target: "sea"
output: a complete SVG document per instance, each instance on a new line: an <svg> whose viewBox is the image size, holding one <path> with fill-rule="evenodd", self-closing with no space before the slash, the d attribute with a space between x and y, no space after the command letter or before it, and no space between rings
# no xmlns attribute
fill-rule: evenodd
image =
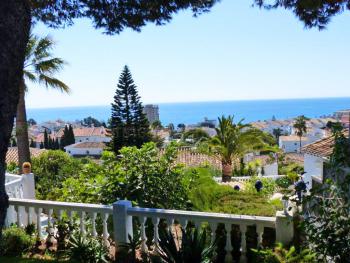
<svg viewBox="0 0 350 263"><path fill-rule="evenodd" d="M160 119L163 125L171 123L176 125L180 123L189 124L195 124L202 121L204 118L215 119L223 115L233 115L236 121L243 119L246 122L270 120L274 117L277 119L289 119L300 115L304 115L310 118L315 118L329 116L336 111L350 108L350 97L344 98L326 98L304 99L254 100L198 102L170 103L159 103L159 109ZM61 119L67 121L76 121L91 116L102 121L107 121L111 114L111 105L105 105L103 106L93 106L49 108L31 108L27 109L27 119L32 118L40 123L45 121Z"/></svg>

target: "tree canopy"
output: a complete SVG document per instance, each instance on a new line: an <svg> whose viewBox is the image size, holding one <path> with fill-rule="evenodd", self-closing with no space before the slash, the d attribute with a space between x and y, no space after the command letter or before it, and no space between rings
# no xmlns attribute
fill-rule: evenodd
<svg viewBox="0 0 350 263"><path fill-rule="evenodd" d="M149 22L161 25L171 20L172 16L180 10L191 9L195 16L204 12L209 11L212 6L220 0L174 0L164 1L156 0L154 1L144 0L133 1L127 0L58 0L54 1L50 0L31 0L31 5L34 21L40 21L52 27L63 27L68 25L72 25L75 18L88 18L92 20L95 28L103 28L105 33L110 34L121 33L126 27L138 31Z"/></svg>

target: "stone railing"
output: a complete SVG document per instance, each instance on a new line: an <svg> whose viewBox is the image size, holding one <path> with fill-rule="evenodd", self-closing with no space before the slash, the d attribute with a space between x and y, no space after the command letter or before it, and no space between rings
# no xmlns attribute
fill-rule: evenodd
<svg viewBox="0 0 350 263"><path fill-rule="evenodd" d="M211 238L214 239L215 233L219 224L223 224L227 232L231 232L233 225L238 226L241 235L240 250L241 254L240 258L240 262L246 262L247 243L246 237L247 227L252 226L256 226L257 242L258 246L262 244L264 232L266 228L272 228L276 230L276 242L289 243L293 237L293 228L290 216L286 215L281 212L277 212L276 217L247 216L243 215L234 215L218 213L213 213L173 210L159 209L132 207L131 201L120 201L113 204L113 213L118 216L114 220L114 227L116 243L127 242L128 236L133 234L133 230L132 226L133 218L137 218L141 225L142 250L145 250L147 240L145 226L147 219L151 219L154 229L153 242L157 245L159 236L158 227L161 220L165 222L168 229L174 229L175 222L185 228L189 222L194 226L199 227L204 223L208 224L211 230ZM226 244L225 248L226 252L225 262L233 262L232 253L233 247L231 241L231 235L226 235Z"/></svg>
<svg viewBox="0 0 350 263"><path fill-rule="evenodd" d="M165 223L166 227L174 231L180 228L180 226L185 227L189 223L200 228L204 223L210 228L212 240L215 238L215 233L219 224L225 228L226 232L231 232L235 226L239 228L240 238L240 262L246 262L247 244L247 240L246 235L248 227L252 226L256 228L257 244L259 245L263 244L264 234L266 230L271 228L275 230L277 242L287 243L291 241L293 237L293 225L291 222L291 217L281 212L277 212L276 217L267 217L236 215L188 211L132 207L131 202L125 200L116 202L111 206L90 204L44 201L24 199L10 198L10 207L8 215L14 221L10 222L21 226L25 226L29 222L35 223L39 236L41 236L43 226L47 226L50 231L55 221L61 219L63 216L72 222L77 219L82 235L89 231L94 236L102 236L106 244L109 244L108 240L110 235L108 227L107 219L111 216L113 220L113 234L112 236L117 244L125 243L129 242L128 235L133 236L134 229L138 224L141 235L142 242L141 249L147 251L147 242L152 244L153 249L157 249L157 245L159 241L159 227ZM225 262L233 262L232 256L233 246L231 242L231 235L226 235L226 246L225 244L226 255ZM153 232L152 237L146 236L146 228L151 226L145 223L152 222ZM97 232L97 223L102 221L102 231Z"/></svg>
<svg viewBox="0 0 350 263"><path fill-rule="evenodd" d="M8 174L6 174L5 177L5 188L7 193L9 197L16 198L23 198L23 177L18 175Z"/></svg>
<svg viewBox="0 0 350 263"><path fill-rule="evenodd" d="M231 179L231 181L236 182L245 182L250 180L251 178L251 176L242 176L238 177L234 176ZM284 175L269 175L265 176L260 176L260 178L263 178L275 180L281 177L286 176Z"/></svg>
<svg viewBox="0 0 350 263"><path fill-rule="evenodd" d="M7 218L12 218L10 223L14 223L20 226L25 226L30 222L36 224L37 232L40 238L42 237L42 233L50 230L56 221L62 219L64 215L72 224L77 220L82 235L86 235L86 227L88 223L91 227L91 235L96 237L98 235L102 236L105 243L108 243L109 234L107 221L109 216L111 215L113 211L112 206L91 204L62 202L48 201L26 199L10 198L10 206L8 211ZM97 221L102 222L102 233L98 233L97 228ZM46 226L49 229L41 229Z"/></svg>
<svg viewBox="0 0 350 263"><path fill-rule="evenodd" d="M32 173L28 174L18 175L10 174L6 173L5 178L5 187L6 191L10 198L20 198L35 199L35 187L34 176Z"/></svg>

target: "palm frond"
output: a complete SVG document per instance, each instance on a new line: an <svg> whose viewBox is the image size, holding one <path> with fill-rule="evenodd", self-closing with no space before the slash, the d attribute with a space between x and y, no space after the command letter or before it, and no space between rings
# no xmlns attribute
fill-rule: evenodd
<svg viewBox="0 0 350 263"><path fill-rule="evenodd" d="M48 76L44 74L40 74L39 77L39 82L45 85L47 89L49 87L60 90L62 92L70 93L70 89L67 85L61 81L55 78Z"/></svg>
<svg viewBox="0 0 350 263"><path fill-rule="evenodd" d="M36 82L37 80L36 76L34 76L36 75L26 70L23 71L24 78L29 80L33 82Z"/></svg>

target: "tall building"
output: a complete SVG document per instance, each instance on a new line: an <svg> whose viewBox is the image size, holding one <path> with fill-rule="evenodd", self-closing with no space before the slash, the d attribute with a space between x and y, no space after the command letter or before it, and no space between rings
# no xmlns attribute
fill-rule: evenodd
<svg viewBox="0 0 350 263"><path fill-rule="evenodd" d="M155 121L159 121L159 109L158 105L150 104L144 106L144 113L145 113L150 124L154 123Z"/></svg>

